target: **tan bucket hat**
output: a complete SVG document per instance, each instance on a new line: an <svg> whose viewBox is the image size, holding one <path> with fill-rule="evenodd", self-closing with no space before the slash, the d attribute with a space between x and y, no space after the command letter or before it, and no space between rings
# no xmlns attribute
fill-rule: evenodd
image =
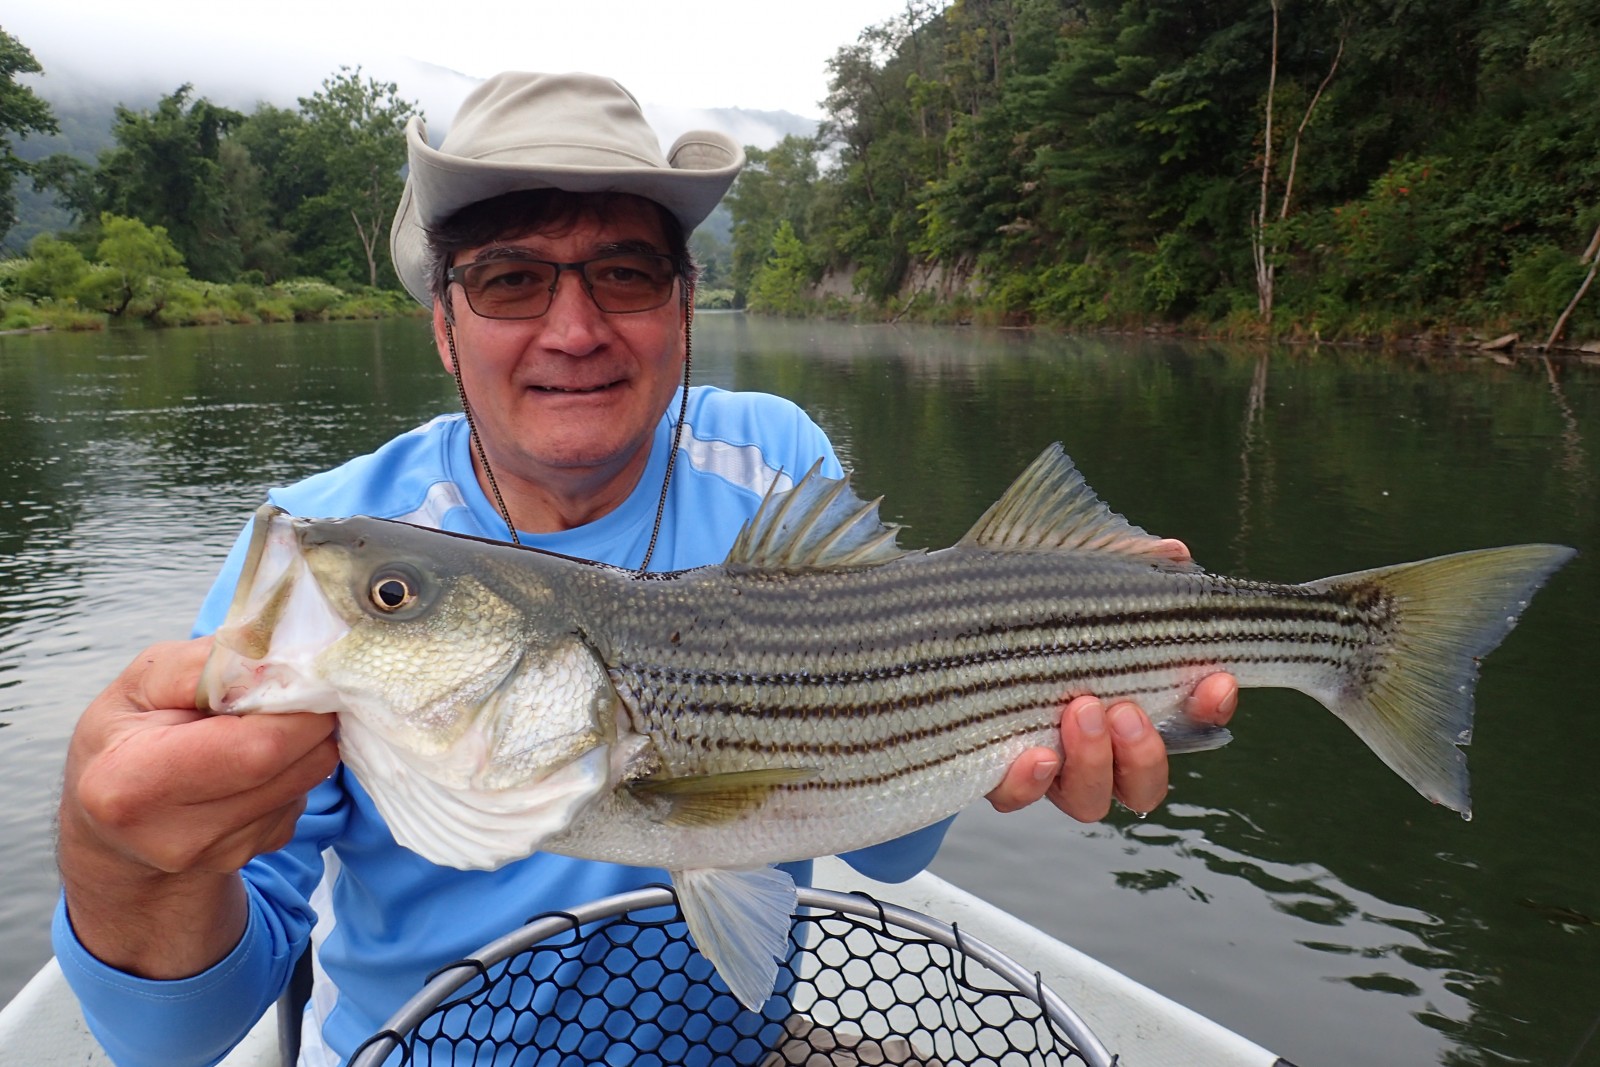
<svg viewBox="0 0 1600 1067"><path fill-rule="evenodd" d="M398 275L410 295L431 308L425 233L471 203L515 191L552 187L575 192L623 192L649 198L673 212L689 233L713 211L745 163L744 151L733 138L716 131L690 131L679 138L665 156L636 99L616 81L594 75L505 72L489 78L465 99L439 149L428 146L423 118L414 116L406 126L409 172L391 231L391 254Z"/></svg>

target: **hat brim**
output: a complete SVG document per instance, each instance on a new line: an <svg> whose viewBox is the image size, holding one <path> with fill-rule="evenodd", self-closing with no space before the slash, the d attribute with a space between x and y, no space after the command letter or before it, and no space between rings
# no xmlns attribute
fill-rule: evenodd
<svg viewBox="0 0 1600 1067"><path fill-rule="evenodd" d="M414 117L407 125L409 172L391 230L391 253L397 274L408 293L428 308L434 302L428 276L427 228L439 225L468 205L512 192L549 188L581 193L626 193L652 200L670 211L689 234L713 212L742 168L746 157L736 140L718 131L692 131L681 136L666 155L667 167L621 153L595 153L593 161L583 165L469 158L441 152L428 145L422 120Z"/></svg>

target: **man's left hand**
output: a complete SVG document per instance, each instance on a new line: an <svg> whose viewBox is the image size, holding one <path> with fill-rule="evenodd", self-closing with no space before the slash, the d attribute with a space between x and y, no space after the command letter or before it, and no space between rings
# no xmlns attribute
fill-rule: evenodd
<svg viewBox="0 0 1600 1067"><path fill-rule="evenodd" d="M1101 820L1109 811L1113 798L1139 814L1151 811L1163 801L1168 789L1168 765L1165 745L1141 707L1124 700L1107 707L1095 696L1080 696L1067 703L1060 724L1063 758L1048 748L1029 749L1014 761L1002 783L987 795L997 811L1008 812L1023 808L1046 796L1062 811L1083 823ZM1231 674L1215 673L1200 680L1184 707L1187 714L1200 721L1220 726L1230 721L1237 704L1238 684Z"/></svg>

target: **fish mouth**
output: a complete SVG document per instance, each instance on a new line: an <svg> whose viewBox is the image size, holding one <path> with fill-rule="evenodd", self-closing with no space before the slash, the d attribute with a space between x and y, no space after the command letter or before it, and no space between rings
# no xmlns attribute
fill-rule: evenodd
<svg viewBox="0 0 1600 1067"><path fill-rule="evenodd" d="M203 710L231 713L250 711L338 711L341 703L328 687L312 680L315 656L348 633L349 625L331 606L303 555L303 523L269 503L258 509L252 523L251 539L232 602L201 675L196 706Z"/></svg>

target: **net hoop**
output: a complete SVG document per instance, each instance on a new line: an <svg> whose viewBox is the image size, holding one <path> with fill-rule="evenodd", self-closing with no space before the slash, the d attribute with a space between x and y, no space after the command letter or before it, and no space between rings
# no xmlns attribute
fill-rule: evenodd
<svg viewBox="0 0 1600 1067"><path fill-rule="evenodd" d="M1041 975L958 927L862 893L842 893L805 887L798 888L799 908L791 930L794 1007L833 1022L841 1017L836 1005L855 997L843 966L825 961L829 944L866 929L893 956L902 945L940 946L948 952L931 995L948 999L1000 998L1021 1012L1003 1023L982 1019L984 1027L1011 1034L1019 1022L1037 1035L1035 1048L982 1048L974 1062L1010 1065L1079 1063L1091 1067L1115 1067L1117 1061L1081 1017L1043 982ZM683 922L673 889L662 884L593 901L569 912L549 912L483 947L476 954L435 971L420 990L354 1052L349 1067L394 1067L440 1061L417 1055L417 1046L445 1038L421 1036L422 1028L468 1006L487 1003L498 985L511 981L508 962L551 945L570 950L603 933L615 941L616 923L654 928ZM947 1048L917 1051L931 1058L895 1060L879 1050L845 1060L775 1059L776 1050L760 1063L857 1062L954 1064L968 1061L948 1056L979 1045L931 1038ZM585 1054L569 1051L501 1057L500 1047L479 1037L480 1052L464 1060L445 1058L442 1063L537 1064L581 1062ZM700 983L709 986L709 968L683 934L676 938L708 974ZM672 1064L676 1058L650 1050L637 1062ZM781 1040L787 1019L765 1015L769 1041L773 1024ZM904 1002L890 1009L928 1015L921 1005ZM739 1062L720 1048L708 1063ZM971 1007L954 1015L973 1018ZM926 993L928 983L919 973L917 980ZM775 997L766 1010L786 1002ZM834 979L820 980L831 966ZM764 1015L745 1013L759 1024ZM883 1035L867 1034L871 1045ZM500 1013L520 1010L499 1006ZM848 1034L852 1019L843 1017Z"/></svg>

